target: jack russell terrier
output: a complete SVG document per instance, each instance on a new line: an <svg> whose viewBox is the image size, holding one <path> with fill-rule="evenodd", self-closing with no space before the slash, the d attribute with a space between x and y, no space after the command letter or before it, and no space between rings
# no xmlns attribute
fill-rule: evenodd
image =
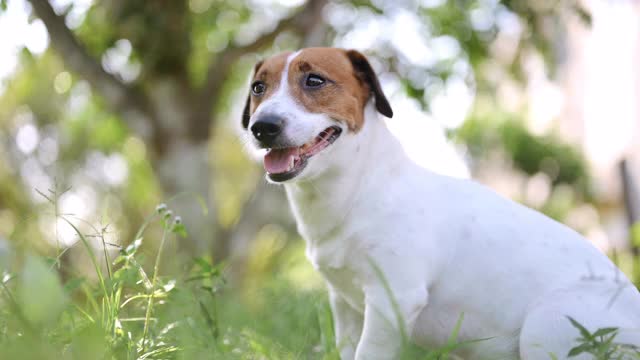
<svg viewBox="0 0 640 360"><path fill-rule="evenodd" d="M576 232L539 213L500 196L475 182L436 175L411 161L378 114L391 118L393 113L368 60L358 51L332 48L307 48L294 53L281 53L256 64L250 92L241 122L255 147L263 150L267 180L284 185L300 233L307 243L307 257L327 281L338 349L342 359L398 359L405 338L430 349L445 346L460 321L457 342L470 342L456 349L456 355L469 359L535 359L566 358L580 334L567 318L571 317L591 331L605 327L619 328L615 342L640 345L640 293L609 259Z"/></svg>

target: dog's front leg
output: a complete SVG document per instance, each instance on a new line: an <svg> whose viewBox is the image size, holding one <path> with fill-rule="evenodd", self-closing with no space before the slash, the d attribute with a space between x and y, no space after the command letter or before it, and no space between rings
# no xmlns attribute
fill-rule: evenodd
<svg viewBox="0 0 640 360"><path fill-rule="evenodd" d="M350 360L354 359L356 347L360 339L363 326L363 315L356 310L345 301L336 291L329 289L329 296L330 304L333 315L336 343L340 353L341 360Z"/></svg>
<svg viewBox="0 0 640 360"><path fill-rule="evenodd" d="M365 310L363 332L356 351L356 360L383 359L387 360L399 358L404 341L409 339L419 314L427 304L427 290L423 288L416 288L409 290L393 290L392 295L381 285L366 290L365 297Z"/></svg>

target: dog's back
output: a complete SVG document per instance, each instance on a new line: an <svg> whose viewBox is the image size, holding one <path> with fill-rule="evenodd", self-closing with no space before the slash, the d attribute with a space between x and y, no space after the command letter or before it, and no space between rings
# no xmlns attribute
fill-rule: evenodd
<svg viewBox="0 0 640 360"><path fill-rule="evenodd" d="M577 345L578 330L567 318L573 318L592 332L599 328L616 327L620 329L616 341L640 345L640 293L608 258L574 231L537 212L499 196L492 191L467 180L452 179L436 175L428 175L427 200L440 205L438 210L424 217L432 228L455 249L451 262L442 270L442 276L431 287L430 302L418 321L418 334L439 334L440 341L453 331L459 315L464 313L464 324L461 328L460 340L492 339L461 351L475 354L470 358L492 358L500 346L507 352L519 352L522 359L546 359L551 352L560 358L565 357L571 344ZM423 340L433 340L433 336L425 336ZM446 219L456 219L456 226Z"/></svg>

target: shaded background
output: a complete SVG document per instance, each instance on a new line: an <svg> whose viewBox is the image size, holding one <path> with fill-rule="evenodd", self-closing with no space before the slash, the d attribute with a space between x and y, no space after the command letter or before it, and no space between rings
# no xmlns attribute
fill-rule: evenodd
<svg viewBox="0 0 640 360"><path fill-rule="evenodd" d="M159 203L165 203L185 221L188 237L167 242L161 269L167 277L180 275L195 256L223 267L230 291L252 294L248 303L261 303L255 292L277 278L296 292L323 287L303 257L303 248L281 189L265 182L259 161L254 160L240 133L240 112L248 89L249 71L257 60L278 52L308 46L336 46L360 50L369 56L397 115L387 123L404 142L411 156L425 166L450 175L476 178L504 195L534 207L580 231L639 283L638 249L640 230L631 226L640 220L640 71L640 3L635 1L413 0L394 1L266 0L228 1L219 0L161 1L97 0L0 0L0 251L20 266L25 252L51 259L63 283L78 278L96 279L73 222L100 253L103 267L135 240L135 233ZM161 228L149 228L139 249L146 258L155 257L162 233Z"/></svg>

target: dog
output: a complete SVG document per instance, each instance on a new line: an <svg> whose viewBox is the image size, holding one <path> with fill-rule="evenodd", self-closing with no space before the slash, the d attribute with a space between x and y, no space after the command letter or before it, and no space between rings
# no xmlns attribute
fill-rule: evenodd
<svg viewBox="0 0 640 360"><path fill-rule="evenodd" d="M640 346L640 293L610 260L575 231L535 211L504 198L474 181L440 176L410 161L398 140L391 135L380 115L391 118L394 113L367 58L358 51L333 48L306 48L296 52L278 54L256 64L247 102L242 117L242 125L253 146L264 151L263 161L267 179L272 183L283 184L299 230L307 245L306 256L326 280L334 322L337 346L342 359L398 359L406 339L426 348L444 347L455 331L460 344L453 352L465 359L565 359L581 334L568 316L591 331L605 327L619 328L615 342ZM575 359L590 359L584 353Z"/></svg>

